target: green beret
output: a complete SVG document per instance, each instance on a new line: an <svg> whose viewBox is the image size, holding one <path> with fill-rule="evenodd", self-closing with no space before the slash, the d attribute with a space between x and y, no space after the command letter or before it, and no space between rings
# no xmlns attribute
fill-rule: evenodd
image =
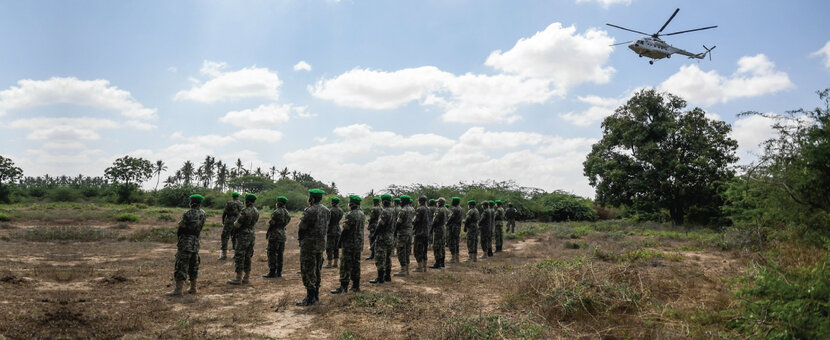
<svg viewBox="0 0 830 340"><path fill-rule="evenodd" d="M496 200L495 203L498 204L502 204L502 201L500 200Z"/></svg>
<svg viewBox="0 0 830 340"><path fill-rule="evenodd" d="M394 202L401 202L401 198L395 198L391 200Z"/></svg>
<svg viewBox="0 0 830 340"><path fill-rule="evenodd" d="M312 197L322 197L325 193L323 190L319 189L309 189L309 195Z"/></svg>
<svg viewBox="0 0 830 340"><path fill-rule="evenodd" d="M381 201L381 198L380 197L374 197L371 199L375 202L377 202Z"/></svg>
<svg viewBox="0 0 830 340"><path fill-rule="evenodd" d="M490 201L489 199L488 204L493 205L495 204L495 201L491 200Z"/></svg>
<svg viewBox="0 0 830 340"><path fill-rule="evenodd" d="M350 203L353 203L358 205L361 203L362 199L362 198L356 195L350 195L349 198Z"/></svg>
<svg viewBox="0 0 830 340"><path fill-rule="evenodd" d="M400 198L401 201L403 202L407 202L407 203L412 201L412 198L410 196L406 195L402 195Z"/></svg>
<svg viewBox="0 0 830 340"><path fill-rule="evenodd" d="M279 202L287 203L287 198L283 196L278 196L280 197L277 197L276 201Z"/></svg>
<svg viewBox="0 0 830 340"><path fill-rule="evenodd" d="M475 205L476 203L476 201L474 200L470 200L466 203L469 205Z"/></svg>
<svg viewBox="0 0 830 340"><path fill-rule="evenodd" d="M379 197L383 200L389 201L392 200L392 196L388 194L384 194Z"/></svg>
<svg viewBox="0 0 830 340"><path fill-rule="evenodd" d="M445 207L448 208L451 206L449 204L445 204Z"/></svg>
<svg viewBox="0 0 830 340"><path fill-rule="evenodd" d="M204 200L204 196L203 196L199 194L192 194L194 195L190 195L189 198L191 202L200 203Z"/></svg>
<svg viewBox="0 0 830 340"><path fill-rule="evenodd" d="M429 199L428 202L430 204L432 204L436 202L436 200L434 199Z"/></svg>
<svg viewBox="0 0 830 340"><path fill-rule="evenodd" d="M335 203L339 203L340 202L340 198L336 196L332 197L331 198L331 202Z"/></svg>
<svg viewBox="0 0 830 340"><path fill-rule="evenodd" d="M452 199L450 200L460 202L461 200L461 198L459 197L452 197Z"/></svg>
<svg viewBox="0 0 830 340"><path fill-rule="evenodd" d="M233 191L232 196L240 196L240 193L236 192L234 192Z"/></svg>
<svg viewBox="0 0 830 340"><path fill-rule="evenodd" d="M257 198L256 194L248 193L245 195L245 199L248 200L254 200L254 202Z"/></svg>

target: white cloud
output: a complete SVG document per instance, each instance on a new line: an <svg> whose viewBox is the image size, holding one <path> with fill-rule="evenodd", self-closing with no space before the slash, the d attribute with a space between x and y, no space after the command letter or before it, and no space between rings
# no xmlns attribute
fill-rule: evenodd
<svg viewBox="0 0 830 340"><path fill-rule="evenodd" d="M261 141L271 143L281 140L283 136L282 132L270 129L256 128L249 129L245 129L235 132L232 136L238 139L245 139L250 140Z"/></svg>
<svg viewBox="0 0 830 340"><path fill-rule="evenodd" d="M36 129L27 135L27 139L32 140L65 141L96 140L100 139L100 135L90 129L79 128L70 126L60 126L54 127L40 129Z"/></svg>
<svg viewBox="0 0 830 340"><path fill-rule="evenodd" d="M736 120L732 125L731 137L738 142L738 147L737 154L741 159L742 163L748 163L755 159L760 150L759 144L776 135L773 126L776 120L767 116L755 115L751 115Z"/></svg>
<svg viewBox="0 0 830 340"><path fill-rule="evenodd" d="M158 126L152 124L136 120L127 120L129 121L125 122L125 126L128 126L136 129L139 130L145 131L154 129Z"/></svg>
<svg viewBox="0 0 830 340"><path fill-rule="evenodd" d="M266 105L261 105L254 109L248 109L228 112L226 115L219 119L221 122L238 126L250 128L260 128L264 126L274 126L289 120L291 111L300 112L304 112L306 107L296 107L289 104L270 104Z"/></svg>
<svg viewBox="0 0 830 340"><path fill-rule="evenodd" d="M818 56L823 57L824 61L824 65L829 71L830 69L830 41L828 41L822 48L810 54L810 56L814 56L812 57Z"/></svg>
<svg viewBox="0 0 830 340"><path fill-rule="evenodd" d="M54 77L43 81L27 79L19 80L18 84L0 92L0 115L8 111L59 104L67 104L91 107L101 109L118 111L124 116L134 119L151 119L156 117L156 109L145 108L142 104L136 101L129 92L110 85L109 81L104 79L92 80L82 80L72 77Z"/></svg>
<svg viewBox="0 0 830 340"><path fill-rule="evenodd" d="M795 87L785 72L775 70L775 65L763 53L758 55L742 57L738 62L738 70L729 77L722 76L715 70L704 72L696 65L687 65L681 66L680 70L666 80L660 85L661 89L683 97L691 102L706 105L711 105L717 103L724 103L734 99L754 97L786 90Z"/></svg>
<svg viewBox="0 0 830 340"><path fill-rule="evenodd" d="M311 71L312 69L311 65L306 62L303 60L302 60L293 66L293 70L296 71Z"/></svg>
<svg viewBox="0 0 830 340"><path fill-rule="evenodd" d="M231 143L235 141L234 137L230 136L224 136L213 134L210 135L196 136L188 138L190 142L202 145L211 146L224 146Z"/></svg>
<svg viewBox="0 0 830 340"><path fill-rule="evenodd" d="M440 90L445 82L453 77L452 73L444 72L433 66L426 66L417 68L409 68L391 72L379 71L367 69L354 69L331 79L319 80L315 86L309 86L309 90L315 97L332 101L339 105L344 106L378 110L397 108L410 102L424 99L429 93Z"/></svg>
<svg viewBox="0 0 830 340"><path fill-rule="evenodd" d="M595 2L599 4L604 8L608 8L613 5L620 4L626 5L627 6L631 4L631 0L576 0L577 3L580 3Z"/></svg>
<svg viewBox="0 0 830 340"><path fill-rule="evenodd" d="M117 128L118 124L114 121L109 119L105 119L84 117L78 118L37 118L21 119L15 120L9 123L9 128L35 129L47 127L57 127L66 126L91 129L110 129Z"/></svg>
<svg viewBox="0 0 830 340"><path fill-rule="evenodd" d="M616 108L624 104L631 95L628 95L616 98L611 98L601 97L593 95L587 96L579 96L578 100L591 106L584 111L577 113L571 112L563 114L560 114L560 117L578 126L588 126L602 120L606 117L612 115Z"/></svg>
<svg viewBox="0 0 830 340"><path fill-rule="evenodd" d="M187 100L206 103L234 100L248 98L258 98L276 101L279 97L279 88L282 83L276 72L272 72L266 68L248 67L237 71L223 72L223 69L227 67L227 63L221 63L205 61L200 71L203 74L212 78L203 84L197 83L189 90L181 90L175 95L174 100Z"/></svg>

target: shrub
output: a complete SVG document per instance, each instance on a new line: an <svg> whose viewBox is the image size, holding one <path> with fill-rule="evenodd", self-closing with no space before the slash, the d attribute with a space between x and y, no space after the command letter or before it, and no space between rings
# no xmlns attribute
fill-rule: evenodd
<svg viewBox="0 0 830 340"><path fill-rule="evenodd" d="M117 216L116 220L120 222L138 222L139 220L139 216L135 214L131 213L122 213Z"/></svg>
<svg viewBox="0 0 830 340"><path fill-rule="evenodd" d="M82 194L77 190L66 186L60 186L48 191L46 195L50 200L60 202L73 202L79 200Z"/></svg>
<svg viewBox="0 0 830 340"><path fill-rule="evenodd" d="M444 322L435 338L444 339L538 339L543 338L546 333L550 331L550 327L533 322L527 317L520 318L517 320L507 317L499 315L493 316L478 316L454 318Z"/></svg>
<svg viewBox="0 0 830 340"><path fill-rule="evenodd" d="M6 213L0 212L0 221L6 222L11 220L11 216L10 215Z"/></svg>

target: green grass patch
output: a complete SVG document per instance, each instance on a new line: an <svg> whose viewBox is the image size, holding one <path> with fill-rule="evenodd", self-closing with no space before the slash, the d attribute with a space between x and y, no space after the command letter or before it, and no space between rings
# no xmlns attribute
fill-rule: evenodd
<svg viewBox="0 0 830 340"><path fill-rule="evenodd" d="M358 340L362 339L356 332L349 330L344 330L337 336L337 340Z"/></svg>
<svg viewBox="0 0 830 340"><path fill-rule="evenodd" d="M584 249L588 248L588 244L585 242L576 242L566 241L563 246L567 249Z"/></svg>
<svg viewBox="0 0 830 340"><path fill-rule="evenodd" d="M176 226L171 228L161 228L141 229L128 236L119 239L134 242L148 242L171 243L176 243L178 239L177 234L177 230Z"/></svg>
<svg viewBox="0 0 830 340"><path fill-rule="evenodd" d="M106 230L85 226L65 226L53 227L37 226L37 227L22 229L16 231L16 236L28 241L38 242L61 241L94 242L104 240L113 236L111 232Z"/></svg>
<svg viewBox="0 0 830 340"><path fill-rule="evenodd" d="M2 212L0 212L0 221L7 222L7 221L11 221L11 216L9 214Z"/></svg>
<svg viewBox="0 0 830 340"><path fill-rule="evenodd" d="M680 261L684 257L680 254L674 253L665 253L649 249L637 249L628 252L622 255L620 259L631 262L635 262L643 260L666 259L672 261Z"/></svg>
<svg viewBox="0 0 830 340"><path fill-rule="evenodd" d="M546 333L550 332L550 327L531 321L529 317L515 319L499 315L493 316L479 316L455 318L450 319L444 322L436 338L445 339L539 339L544 337Z"/></svg>
<svg viewBox="0 0 830 340"><path fill-rule="evenodd" d="M140 218L137 214L133 213L120 213L116 218L117 221L122 222L138 222Z"/></svg>
<svg viewBox="0 0 830 340"><path fill-rule="evenodd" d="M644 240L639 243L639 247L652 248L661 247L663 244L661 242L652 240Z"/></svg>
<svg viewBox="0 0 830 340"><path fill-rule="evenodd" d="M172 222L176 219L169 214L163 213L164 214L159 214L156 219L160 222Z"/></svg>

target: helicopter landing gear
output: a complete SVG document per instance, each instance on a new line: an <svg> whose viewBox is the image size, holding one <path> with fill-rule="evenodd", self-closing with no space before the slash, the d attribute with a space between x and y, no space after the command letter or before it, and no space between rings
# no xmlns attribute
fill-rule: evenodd
<svg viewBox="0 0 830 340"><path fill-rule="evenodd" d="M653 65L654 63L653 59L652 61L651 59L649 62L650 65Z"/></svg>

